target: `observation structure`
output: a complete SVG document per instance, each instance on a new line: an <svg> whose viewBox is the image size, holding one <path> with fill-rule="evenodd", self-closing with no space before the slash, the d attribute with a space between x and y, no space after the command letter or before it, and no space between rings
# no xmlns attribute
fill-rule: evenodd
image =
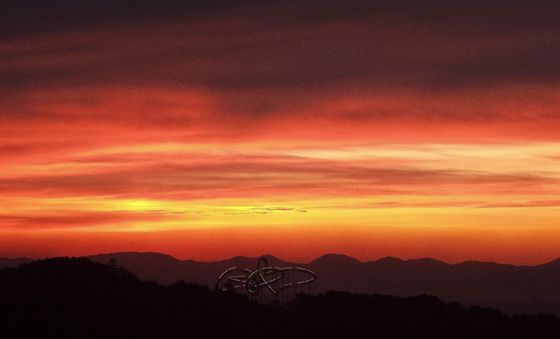
<svg viewBox="0 0 560 339"><path fill-rule="evenodd" d="M260 301L266 300L270 300L274 302L282 302L289 299L298 293L315 294L315 283L317 276L314 272L306 268L291 266L280 267L268 265L268 261L264 256L258 260L256 270L251 270L244 267L232 267L224 271L218 278L215 287L216 290L223 291L234 291L247 294L253 299Z"/></svg>

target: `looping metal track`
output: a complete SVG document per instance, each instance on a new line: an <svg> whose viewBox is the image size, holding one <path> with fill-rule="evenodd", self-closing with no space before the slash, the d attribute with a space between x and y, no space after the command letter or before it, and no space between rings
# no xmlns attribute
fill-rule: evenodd
<svg viewBox="0 0 560 339"><path fill-rule="evenodd" d="M218 278L215 289L223 291L244 291L251 295L259 294L264 288L274 295L279 295L283 290L311 284L317 279L317 275L312 271L306 268L289 266L285 267L280 267L268 266L267 258L260 258L257 264L257 268L253 271L247 268L236 267L232 267L223 272ZM293 280L296 276L300 280Z"/></svg>

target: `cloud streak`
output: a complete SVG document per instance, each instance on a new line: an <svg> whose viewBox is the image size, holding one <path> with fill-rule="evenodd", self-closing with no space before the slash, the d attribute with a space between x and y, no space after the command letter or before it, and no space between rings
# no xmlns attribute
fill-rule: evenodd
<svg viewBox="0 0 560 339"><path fill-rule="evenodd" d="M497 98L499 106L521 92L542 88L555 89L541 98L527 99L527 106L554 98L558 92L559 26L551 15L550 4L509 3L504 7L484 2L450 5L442 1L432 1L420 6L411 2L395 5L389 1L371 2L357 1L350 4L338 1L314 2L286 7L274 4L231 3L228 11L213 5L191 4L167 4L178 11L159 11L143 3L129 3L125 12L120 4L110 4L115 11L101 10L108 4L94 1L85 8L65 3L46 10L40 2L31 1L25 5L11 4L3 23L19 18L18 30L8 29L0 42L0 73L3 79L4 99L33 90L83 88L141 88L152 87L185 91L204 90L225 115L248 119L287 114L334 96L352 98L358 102L375 95L420 93L419 101L439 95L469 96L471 104L487 96ZM513 111L495 112L481 107L463 112L440 106L438 99L424 107L365 107L362 112L346 112L351 118L385 116L391 117L410 116L419 118L470 119L477 116L486 119L517 118L527 114ZM532 13L530 18L521 14L526 10ZM316 111L307 114L323 114Z"/></svg>
<svg viewBox="0 0 560 339"><path fill-rule="evenodd" d="M12 178L0 178L0 187L5 194L48 196L108 196L142 198L181 199L258 197L265 195L287 196L363 196L381 194L456 194L509 192L513 194L552 194L560 184L560 174L556 172L534 172L533 167L511 172L490 168L486 171L449 167L462 159L459 155L442 166L431 165L427 168L424 160L414 167L414 162L403 163L396 158L392 165L390 160L382 159L381 166L377 164L377 159L318 159L278 155L272 156L249 156L236 153L210 156L206 154L172 152L166 156L156 153L94 157L85 157L79 161L61 162L57 168L49 162L29 166L25 174L25 166L19 166ZM474 167L478 161L471 160ZM352 151L346 151L346 155L351 155Z"/></svg>
<svg viewBox="0 0 560 339"><path fill-rule="evenodd" d="M108 1L58 1L47 6L44 1L3 1L0 18L0 238L27 239L62 232L74 240L98 232L114 233L140 233L179 232L187 229L216 236L220 229L265 230L295 247L299 243L285 234L311 234L325 240L321 251L368 246L397 231L407 234L407 246L392 246L406 256L408 247L433 245L429 231L415 232L416 228L443 230L441 247L456 255L463 248L460 232L471 234L481 249L493 232L505 238L500 250L513 252L511 244L521 245L523 234L548 233L558 224L560 121L560 28L554 1L416 1L314 0L297 3L242 1ZM240 254L255 251L255 244L234 231ZM204 251L195 247L178 251L180 257ZM205 243L229 243L226 235ZM552 242L544 253L560 253ZM148 238L140 247L153 249L162 244L151 246ZM271 240L272 250L284 248ZM99 242L92 247L108 248Z"/></svg>

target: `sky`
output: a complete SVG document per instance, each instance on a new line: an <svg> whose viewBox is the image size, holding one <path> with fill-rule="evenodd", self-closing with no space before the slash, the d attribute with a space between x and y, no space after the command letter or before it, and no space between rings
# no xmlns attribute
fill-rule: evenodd
<svg viewBox="0 0 560 339"><path fill-rule="evenodd" d="M519 264L538 264L560 257L560 19L556 1L337 1L110 1L6 1L0 5L0 257L72 256L121 251L157 251L185 259L216 260L238 255L256 256L268 253L290 260L309 261L325 253L343 253L365 261L391 255L402 258L432 257L453 263L472 259Z"/></svg>

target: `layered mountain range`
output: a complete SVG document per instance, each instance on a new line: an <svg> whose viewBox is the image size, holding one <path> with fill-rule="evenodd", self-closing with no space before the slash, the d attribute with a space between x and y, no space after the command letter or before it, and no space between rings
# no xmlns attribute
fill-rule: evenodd
<svg viewBox="0 0 560 339"><path fill-rule="evenodd" d="M327 254L307 264L288 262L270 255L265 256L270 266L299 266L309 268L318 274L316 291L321 292L332 290L405 296L412 296L426 294L437 296L445 301L454 301L469 305L477 305L499 308L510 313L554 313L560 316L560 259L545 264L533 266L517 266L490 262L468 261L456 264L450 264L429 258L406 260L390 257L363 262L347 256L338 254ZM121 252L88 256L92 261L117 264L133 273L141 279L155 281L164 284L168 284L181 280L213 287L218 276L227 268L236 266L254 269L259 257L235 257L225 260L213 262L204 262L189 260L181 260L165 254L144 252ZM15 266L32 260L26 258L8 259L0 258L0 268Z"/></svg>

